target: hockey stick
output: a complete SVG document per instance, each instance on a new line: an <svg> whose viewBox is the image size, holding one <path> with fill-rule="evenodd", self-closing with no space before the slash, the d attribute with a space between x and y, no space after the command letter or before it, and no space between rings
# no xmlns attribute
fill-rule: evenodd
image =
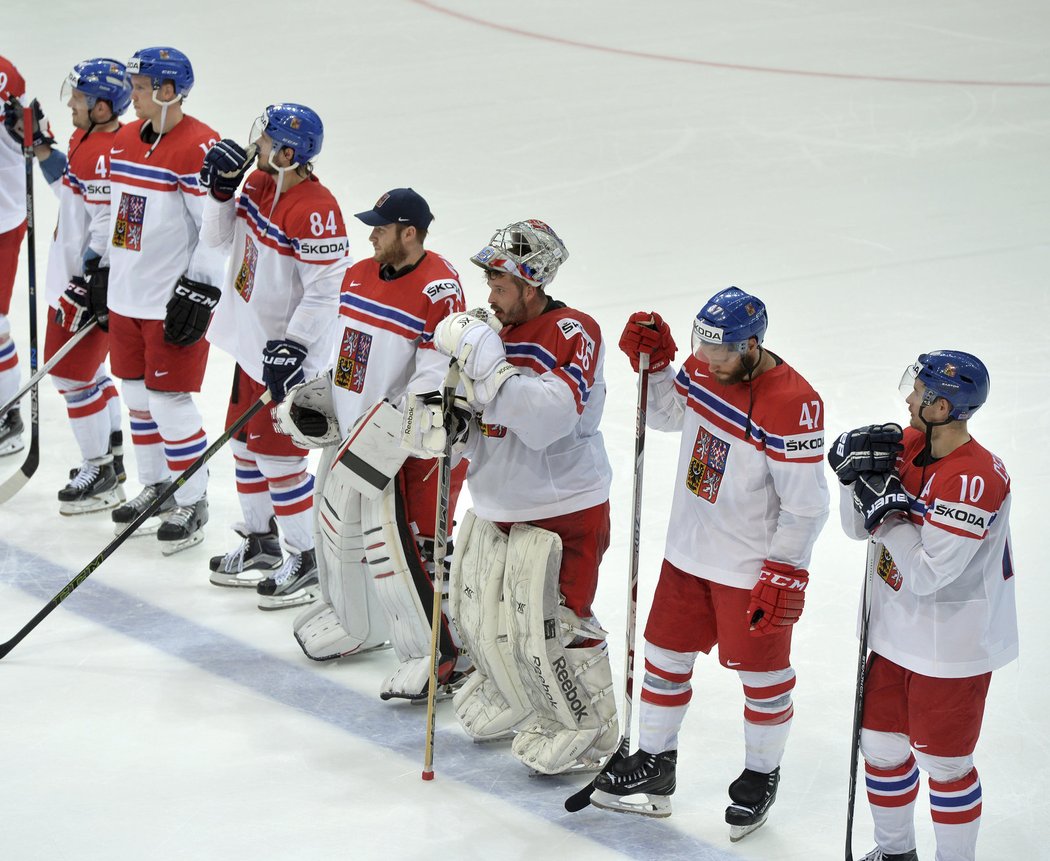
<svg viewBox="0 0 1050 861"><path fill-rule="evenodd" d="M223 434L184 471L147 507L70 581L13 637L0 645L0 660L4 657L36 627L97 569L122 544L181 487L258 412L271 401L271 394L267 389L260 398L226 429Z"/></svg>
<svg viewBox="0 0 1050 861"><path fill-rule="evenodd" d="M868 538L866 555L865 578L862 595L862 617L858 661L851 747L850 779L848 792L845 849L845 861L853 861L852 838L859 755L860 737L867 663L867 648L871 601L871 595L878 553L878 542L873 538Z"/></svg>
<svg viewBox="0 0 1050 861"><path fill-rule="evenodd" d="M32 120L37 103L35 99L23 109L23 147L26 174L27 248L30 350L30 375L34 376L37 368L37 323L36 300L35 233L33 178ZM39 395L37 385L31 387L31 414L30 445L21 467L0 486L0 504L11 498L25 485L35 472L39 464Z"/></svg>
<svg viewBox="0 0 1050 861"><path fill-rule="evenodd" d="M445 582L445 560L447 544L453 439L456 424L454 406L460 371L457 361L453 359L450 364L442 386L442 406L443 422L446 435L443 457L439 461L439 472L434 539L434 573L433 577L434 597L432 612L431 651L431 663L427 697L427 729L422 777L423 781L434 780L433 751L436 728L436 695L440 657L439 640L442 618L442 599Z"/></svg>
<svg viewBox="0 0 1050 861"><path fill-rule="evenodd" d="M632 496L633 528L629 562L628 587L628 610L625 655L624 705L621 741L617 749L608 759L600 773L605 774L617 762L629 756L633 705L633 687L641 525L641 496L643 477L649 369L649 353L640 353L639 359L638 396L636 412L635 464ZM595 788L593 780L564 801L564 808L571 813L576 812L588 806Z"/></svg>
<svg viewBox="0 0 1050 861"><path fill-rule="evenodd" d="M56 365L70 353L85 336L97 326L97 320L93 317L68 340L23 386L11 399L0 407L0 415L6 414L9 409L17 404L20 399L32 388L36 386Z"/></svg>

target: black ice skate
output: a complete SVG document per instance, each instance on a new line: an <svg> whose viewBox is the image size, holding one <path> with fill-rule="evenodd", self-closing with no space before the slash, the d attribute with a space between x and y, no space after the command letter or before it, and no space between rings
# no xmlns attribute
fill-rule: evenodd
<svg viewBox="0 0 1050 861"><path fill-rule="evenodd" d="M196 545L203 540L203 527L208 522L209 516L207 496L187 506L177 506L170 511L157 531L157 536L163 555L170 555Z"/></svg>
<svg viewBox="0 0 1050 861"><path fill-rule="evenodd" d="M266 573L280 568L283 560L275 518L271 517L268 531L263 533L251 533L245 523L235 524L234 529L243 539L236 549L221 556L215 556L211 558L209 565L211 571L210 582L215 585L229 587L254 587L266 577Z"/></svg>
<svg viewBox="0 0 1050 861"><path fill-rule="evenodd" d="M596 776L594 780L595 790L590 799L592 805L607 810L663 818L671 815L670 796L675 792L677 750L672 750L654 754L640 750L625 759L618 761L607 771Z"/></svg>
<svg viewBox="0 0 1050 861"><path fill-rule="evenodd" d="M112 462L98 464L86 460L63 489L59 490L57 495L60 502L60 514L69 516L111 509L123 503L125 499L123 490L119 484Z"/></svg>
<svg viewBox="0 0 1050 861"><path fill-rule="evenodd" d="M862 861L918 861L918 857L917 853L914 849L903 853L890 854L877 847L859 860Z"/></svg>
<svg viewBox="0 0 1050 861"><path fill-rule="evenodd" d="M303 605L314 601L319 593L318 572L314 548L297 554L290 554L280 569L271 577L260 581L255 588L259 596L258 607L264 610L272 610Z"/></svg>
<svg viewBox="0 0 1050 861"><path fill-rule="evenodd" d="M154 484L145 486L136 497L113 510L112 519L115 525L115 533L118 535L146 509L170 486L171 481L164 481ZM135 532L133 537L148 535L152 535L156 533L165 515L175 509L176 505L174 498L170 496L158 509L155 513L144 521Z"/></svg>
<svg viewBox="0 0 1050 861"><path fill-rule="evenodd" d="M24 426L20 416L20 410L12 407L0 421L0 456L10 455L21 451L24 447L22 436Z"/></svg>
<svg viewBox="0 0 1050 861"><path fill-rule="evenodd" d="M775 800L780 775L779 767L767 774L746 769L729 787L729 795L734 803L727 807L725 815L726 822L730 825L730 841L736 842L762 825L766 820L769 809Z"/></svg>
<svg viewBox="0 0 1050 861"><path fill-rule="evenodd" d="M122 484L126 482L127 477L124 465L123 458L122 431L113 431L110 436L110 440L107 454L112 455L113 464L118 482ZM69 478L74 479L82 467L74 467L69 470Z"/></svg>

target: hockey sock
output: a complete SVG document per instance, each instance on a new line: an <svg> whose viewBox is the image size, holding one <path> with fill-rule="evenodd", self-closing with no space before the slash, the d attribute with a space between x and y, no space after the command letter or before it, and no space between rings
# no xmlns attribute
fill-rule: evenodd
<svg viewBox="0 0 1050 861"><path fill-rule="evenodd" d="M764 774L770 773L780 765L786 745L793 715L792 691L796 682L794 670L789 667L782 670L767 672L739 672L745 695L744 716L745 751L745 768Z"/></svg>
<svg viewBox="0 0 1050 861"><path fill-rule="evenodd" d="M148 394L143 380L124 380L122 386L123 398L129 409L131 433L135 456L137 476L140 483L146 486L170 479L170 475L165 458L162 437L150 411Z"/></svg>
<svg viewBox="0 0 1050 861"><path fill-rule="evenodd" d="M931 810L937 846L937 858L951 859L951 861L974 861L982 809L982 789L976 768L959 779L949 782L942 782L929 777L929 788Z"/></svg>
<svg viewBox="0 0 1050 861"><path fill-rule="evenodd" d="M267 481L259 469L255 454L249 452L244 442L234 439L230 444L234 457L237 492L244 522L250 532L258 534L268 532L270 519L274 514Z"/></svg>
<svg viewBox="0 0 1050 861"><path fill-rule="evenodd" d="M207 437L202 427L202 419L191 394L150 391L149 395L150 411L154 416L164 442L164 451L168 468L173 476L177 476L195 461L208 447ZM175 492L175 499L178 506L189 506L206 495L208 472L206 468L200 470Z"/></svg>
<svg viewBox="0 0 1050 861"><path fill-rule="evenodd" d="M641 749L651 754L677 749L679 732L692 696L691 676L698 652L680 653L645 643L645 672L642 684L639 718L640 731L639 744Z"/></svg>
<svg viewBox="0 0 1050 861"><path fill-rule="evenodd" d="M6 402L19 390L20 375L16 346L10 335L10 325L6 317L0 314L0 403Z"/></svg>
<svg viewBox="0 0 1050 861"><path fill-rule="evenodd" d="M100 388L97 381L87 383L59 377L53 377L53 381L58 391L64 398L72 431L77 442L83 459L97 461L107 457L109 448L110 426L108 411L108 397ZM111 384L110 388L115 392Z"/></svg>
<svg viewBox="0 0 1050 861"><path fill-rule="evenodd" d="M104 366L100 366L99 370L96 375L95 380L103 394L107 404L107 412L111 432L120 431L122 418L120 397L116 386L113 381L104 370Z"/></svg>
<svg viewBox="0 0 1050 861"><path fill-rule="evenodd" d="M256 458L259 469L266 478L273 509L284 544L290 550L297 553L314 548L313 523L313 501L314 477L306 471L306 457L283 457L258 454Z"/></svg>
<svg viewBox="0 0 1050 861"><path fill-rule="evenodd" d="M870 807L874 824L874 834L877 845L889 854L901 854L914 849L916 845L914 826L914 809L919 787L919 773L915 758L910 754L905 762L895 767L878 767L865 760L865 779Z"/></svg>

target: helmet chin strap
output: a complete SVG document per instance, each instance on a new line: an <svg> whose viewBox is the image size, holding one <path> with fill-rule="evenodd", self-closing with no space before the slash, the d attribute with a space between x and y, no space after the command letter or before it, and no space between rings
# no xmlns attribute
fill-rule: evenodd
<svg viewBox="0 0 1050 861"><path fill-rule="evenodd" d="M157 133L157 138L153 143L145 155L145 158L149 158L158 145L164 133L167 111L169 106L176 103L181 103L183 98L180 94L170 101L162 101L157 98L158 87L154 87L151 92L151 100L162 107L159 128L153 128Z"/></svg>
<svg viewBox="0 0 1050 861"><path fill-rule="evenodd" d="M925 407L932 405L936 399L928 404L924 403L920 404L918 415L919 419L924 423L925 429L925 437L924 448L922 454L922 468L918 495L921 495L925 487L925 479L926 469L934 460L932 452L932 437L935 427L945 426L952 421L950 416L943 421L937 422L927 420L924 414Z"/></svg>
<svg viewBox="0 0 1050 861"><path fill-rule="evenodd" d="M274 145L271 149L268 159L268 165L277 172L274 198L267 218L271 218L275 209L283 188L283 179L286 172L298 168L299 162L294 162L286 167L279 167L274 161L275 152L279 152L282 147Z"/></svg>
<svg viewBox="0 0 1050 861"><path fill-rule="evenodd" d="M754 399L753 392L753 374L755 370L761 363L763 355L763 349L759 343L758 348L758 360L752 364L748 364L746 358L746 354L741 357L743 366L747 372L746 380L749 382L749 405L746 420L745 435L745 439L751 436L751 418L753 410Z"/></svg>

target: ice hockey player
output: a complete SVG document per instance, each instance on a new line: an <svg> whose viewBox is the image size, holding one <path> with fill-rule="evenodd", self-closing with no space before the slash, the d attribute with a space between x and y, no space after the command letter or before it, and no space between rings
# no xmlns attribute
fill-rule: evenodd
<svg viewBox="0 0 1050 861"><path fill-rule="evenodd" d="M201 171L201 185L210 190L203 213L202 242L232 253L223 293L207 338L237 359L227 420L229 426L269 388L273 406L256 414L231 442L235 462L237 488L243 520L234 527L242 539L233 551L211 559L211 582L217 585L256 587L260 609L292 607L312 601L318 592L313 523L314 478L308 471L305 451L276 429L272 411L291 387L328 369L331 359L342 278L349 260L346 228L336 199L314 174L314 159L321 153L324 131L319 114L302 104L271 104L253 126L247 150L229 138L209 149ZM289 553L283 560L279 536Z"/></svg>
<svg viewBox="0 0 1050 861"><path fill-rule="evenodd" d="M340 444L325 448L318 471L318 557L322 598L295 619L294 634L307 656L319 661L347 656L392 643L399 665L381 686L380 697L419 700L427 697L431 655L431 618L433 603L433 551L438 473L433 455L419 443L422 425L416 421L403 431L405 415L419 418L441 408L439 391L450 363L434 349L434 330L443 318L466 308L458 274L445 258L423 247L433 217L427 201L411 188L396 188L381 196L373 208L355 215L370 228L374 255L347 269L340 303L337 354L333 372L294 390L278 412L300 445ZM462 657L455 634L444 617L440 626L438 679L442 695L459 682L470 660ZM454 511L465 465L453 471L449 510ZM407 392L423 393L418 398L405 398Z"/></svg>
<svg viewBox="0 0 1050 861"><path fill-rule="evenodd" d="M547 290L569 253L560 238L543 221L527 219L497 230L487 245L470 259L485 272L494 326L472 314L455 314L440 324L434 337L438 351L456 359L463 376L467 402L479 414L463 453L470 461L467 478L473 504L458 533L450 593L451 612L477 668L455 698L456 715L467 733L479 741L513 737L512 754L536 772L550 774L596 767L616 748L619 736L615 699L605 637L592 611L600 561L609 544L609 492L612 474L599 427L605 401L604 344L595 319L549 296Z"/></svg>
<svg viewBox="0 0 1050 861"><path fill-rule="evenodd" d="M20 249L27 227L25 168L21 130L25 84L23 77L11 62L0 54L0 97L3 101L2 118L8 133L0 135L0 403L6 403L19 390L20 376L18 357L8 318L17 270ZM19 406L15 405L0 417L0 456L13 454L25 448L22 438L23 423ZM41 141L48 137L46 125L41 132Z"/></svg>
<svg viewBox="0 0 1050 861"><path fill-rule="evenodd" d="M990 383L987 367L974 355L956 350L925 352L906 370L899 387L909 407L910 425L904 431L892 424L867 426L842 434L827 455L841 482L840 511L843 528L852 538L877 540L876 576L869 585L868 658L859 745L865 762L865 779L877 846L863 861L917 861L913 816L919 789L919 768L927 773L937 861L974 861L982 808L982 790L973 755L980 731L992 672L1016 659L1019 650L1009 518L1011 503L1010 479L1003 462L969 435L968 421L988 398Z"/></svg>
<svg viewBox="0 0 1050 861"><path fill-rule="evenodd" d="M676 348L669 327L656 312L638 312L629 319L619 343L637 371L641 352L650 355L647 426L682 434L662 568L645 630L645 669L640 700L640 749L596 778L592 803L607 809L653 816L670 816L670 795L675 791L678 736L692 693L690 679L697 656L717 646L720 664L737 672L744 692L744 771L730 786L726 819L734 842L762 825L776 796L782 759L792 719L795 673L789 660L793 626L802 613L812 547L828 515L829 495L823 472L824 421L821 398L797 371L762 345L768 324L765 306L758 298L734 287L713 295L693 321L692 351L676 374L672 364Z"/></svg>
<svg viewBox="0 0 1050 861"><path fill-rule="evenodd" d="M126 65L131 85L131 100L138 119L118 130L111 151L111 194L108 259L91 257L84 265L91 303L99 322L109 327L112 372L123 381L122 394L131 416L131 432L141 493L111 513L119 533L156 499L169 483L207 449L207 438L192 393L200 390L208 354L208 343L203 337L218 299L225 261L222 255L198 241L205 193L197 181L205 153L218 139L216 131L183 112L183 103L194 83L193 67L185 54L171 47L149 47L136 52ZM165 518L156 531L162 552L168 555L201 542L208 517L207 470L202 468L181 486L158 513Z"/></svg>
<svg viewBox="0 0 1050 861"><path fill-rule="evenodd" d="M123 63L109 58L94 58L76 64L62 86L62 99L70 109L74 132L69 143L68 156L45 139L33 149L43 175L59 199L59 216L49 254L46 281L46 297L49 307L44 355L45 362L94 317L84 276L85 259L103 258L108 252L108 211L110 203L110 150L123 113L130 103L130 88ZM76 346L51 370L52 381L66 402L68 416L83 462L71 471L69 483L58 492L61 514L70 515L110 509L125 501L120 482L125 481L119 396L104 364L108 349L108 333L97 327L84 335Z"/></svg>

